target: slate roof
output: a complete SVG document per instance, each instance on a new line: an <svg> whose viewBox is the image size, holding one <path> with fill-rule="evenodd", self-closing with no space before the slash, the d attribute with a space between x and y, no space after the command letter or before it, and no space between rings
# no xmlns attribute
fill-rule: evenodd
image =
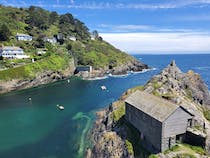
<svg viewBox="0 0 210 158"><path fill-rule="evenodd" d="M147 93L142 91L136 91L128 97L125 101L126 102L131 105L135 107L145 113L159 121L162 122L168 118L171 114L179 108L182 108L183 110L191 115L189 112L182 107L172 103L166 100L153 95Z"/></svg>

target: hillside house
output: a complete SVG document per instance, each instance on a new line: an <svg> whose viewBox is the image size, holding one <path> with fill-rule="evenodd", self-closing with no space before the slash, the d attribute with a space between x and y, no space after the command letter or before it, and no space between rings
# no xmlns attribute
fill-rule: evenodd
<svg viewBox="0 0 210 158"><path fill-rule="evenodd" d="M57 43L57 39L55 37L49 38L51 37L45 37L44 40L46 42L48 42L52 44L56 44Z"/></svg>
<svg viewBox="0 0 210 158"><path fill-rule="evenodd" d="M44 49L39 48L41 49L37 49L37 55L41 55L46 54L47 50L48 49L42 48Z"/></svg>
<svg viewBox="0 0 210 158"><path fill-rule="evenodd" d="M83 72L87 71L85 72L92 73L93 69L92 66L77 66L75 72L76 73Z"/></svg>
<svg viewBox="0 0 210 158"><path fill-rule="evenodd" d="M125 116L126 120L130 122L138 130L140 134L140 138L143 143L142 144L150 151L154 153L161 152L166 150L172 147L176 142L176 140L180 140L185 134L188 127L192 125L192 120L194 115L189 112L181 106L179 106L168 101L145 92L137 91L127 98L125 102L126 104L126 114Z"/></svg>
<svg viewBox="0 0 210 158"><path fill-rule="evenodd" d="M22 41L32 41L32 36L25 34L21 34L17 33L16 38L17 40Z"/></svg>
<svg viewBox="0 0 210 158"><path fill-rule="evenodd" d="M76 37L72 36L68 37L70 39L68 40L75 41L76 41Z"/></svg>
<svg viewBox="0 0 210 158"><path fill-rule="evenodd" d="M5 58L13 58L20 59L29 58L29 56L25 55L23 49L19 48L20 47L8 46L4 46L0 48L0 56L1 56Z"/></svg>

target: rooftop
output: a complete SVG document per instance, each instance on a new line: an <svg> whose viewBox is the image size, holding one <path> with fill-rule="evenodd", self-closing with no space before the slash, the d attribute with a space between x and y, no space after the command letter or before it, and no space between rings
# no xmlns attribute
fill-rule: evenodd
<svg viewBox="0 0 210 158"><path fill-rule="evenodd" d="M1 50L23 50L19 47L11 46L2 46L4 47L0 47Z"/></svg>
<svg viewBox="0 0 210 158"><path fill-rule="evenodd" d="M136 91L136 92L132 94L127 98L125 102L126 102L140 110L152 117L161 122L162 122L168 118L174 111L180 107L181 106L179 106L161 98L155 96L142 91Z"/></svg>
<svg viewBox="0 0 210 158"><path fill-rule="evenodd" d="M16 37L17 36L29 36L32 37L30 35L26 34L17 33Z"/></svg>

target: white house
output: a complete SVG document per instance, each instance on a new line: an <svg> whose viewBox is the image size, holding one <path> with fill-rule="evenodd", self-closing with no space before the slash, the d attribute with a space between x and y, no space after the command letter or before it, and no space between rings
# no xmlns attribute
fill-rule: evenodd
<svg viewBox="0 0 210 158"><path fill-rule="evenodd" d="M52 44L56 44L57 43L57 39L53 37L52 38L46 37L45 36L44 41L48 42Z"/></svg>
<svg viewBox="0 0 210 158"><path fill-rule="evenodd" d="M19 48L20 47L8 46L2 46L4 47L0 47L0 56L4 57L5 58L15 58L20 59L29 58L29 56L24 54L24 53L23 49Z"/></svg>
<svg viewBox="0 0 210 158"><path fill-rule="evenodd" d="M37 52L38 55L41 55L46 54L47 50L48 49L38 49Z"/></svg>
<svg viewBox="0 0 210 158"><path fill-rule="evenodd" d="M16 36L17 40L22 41L32 41L32 36L25 34L20 34L18 32Z"/></svg>
<svg viewBox="0 0 210 158"><path fill-rule="evenodd" d="M72 36L71 37L70 35L69 40L73 41L76 41L76 37Z"/></svg>

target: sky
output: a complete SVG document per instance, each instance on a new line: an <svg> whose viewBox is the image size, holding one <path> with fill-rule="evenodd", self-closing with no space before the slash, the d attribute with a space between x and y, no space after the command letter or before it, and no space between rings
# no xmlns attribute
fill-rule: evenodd
<svg viewBox="0 0 210 158"><path fill-rule="evenodd" d="M69 12L82 21L87 25L90 31L97 30L104 40L109 42L118 48L129 53L135 54L140 53L144 54L147 53L162 53L166 54L175 53L210 53L210 0L105 0L31 0L0 0L0 4L20 7L27 7L31 5L39 6L51 11L56 11L60 14Z"/></svg>

